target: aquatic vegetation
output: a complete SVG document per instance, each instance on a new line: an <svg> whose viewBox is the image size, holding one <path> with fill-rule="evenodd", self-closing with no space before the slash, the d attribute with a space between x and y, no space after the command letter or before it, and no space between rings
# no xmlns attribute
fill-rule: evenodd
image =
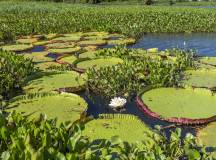
<svg viewBox="0 0 216 160"><path fill-rule="evenodd" d="M27 58L32 59L33 62L38 63L45 62L49 62L55 60L52 58L47 56L48 54L48 52L44 51L42 52L35 52L23 54L24 57Z"/></svg>
<svg viewBox="0 0 216 160"><path fill-rule="evenodd" d="M76 35L72 35L70 36L60 37L52 39L53 42L70 42L73 41L71 42L75 41L79 41L81 38L81 36Z"/></svg>
<svg viewBox="0 0 216 160"><path fill-rule="evenodd" d="M61 64L73 64L77 59L77 57L75 56L64 56L57 58L56 61Z"/></svg>
<svg viewBox="0 0 216 160"><path fill-rule="evenodd" d="M11 36L25 35L42 33L46 34L53 33L70 33L78 31L106 31L112 33L119 33L136 37L140 37L143 33L156 32L190 32L215 32L216 30L215 19L216 11L211 9L193 8L175 7L175 11L170 7L162 7L156 6L149 7L133 5L127 6L119 6L121 5L113 6L89 6L66 4L60 4L50 3L45 5L42 3L25 2L20 3L14 2L9 3L1 2L0 15L1 24L0 31L0 35L5 35L10 33ZM78 40L79 38L69 38L69 40ZM50 37L55 37L55 34L51 34Z"/></svg>
<svg viewBox="0 0 216 160"><path fill-rule="evenodd" d="M28 75L34 72L34 67L33 63L30 59L26 59L22 56L6 51L4 51L0 50L0 95L8 96L16 90L21 89Z"/></svg>
<svg viewBox="0 0 216 160"><path fill-rule="evenodd" d="M135 143L137 141L148 141L150 135L153 135L154 133L153 131L135 116L131 115L123 114L101 114L98 119L95 119L90 121L85 124L85 128L83 132L83 135L87 136L91 139L111 139L112 136L118 136L122 141L126 141Z"/></svg>
<svg viewBox="0 0 216 160"><path fill-rule="evenodd" d="M173 122L184 124L199 124L211 122L216 120L216 112L215 107L216 99L216 95L211 92L210 90L197 88L198 89L186 88L188 89L174 88L157 88L150 90L144 92L144 93L137 97L137 102L139 106L144 112L153 117L168 121Z"/></svg>
<svg viewBox="0 0 216 160"><path fill-rule="evenodd" d="M205 65L210 65L216 67L216 57L203 57L199 58L200 63L207 64Z"/></svg>
<svg viewBox="0 0 216 160"><path fill-rule="evenodd" d="M203 145L201 146L206 146L210 148L209 151L213 152L213 157L216 158L216 141L215 137L216 127L216 122L213 122L209 124L205 127L199 130L197 134L197 138L198 144Z"/></svg>
<svg viewBox="0 0 216 160"><path fill-rule="evenodd" d="M87 40L79 41L78 44L82 46L91 45L100 46L108 44L107 43L107 41L98 39L94 39L96 40Z"/></svg>
<svg viewBox="0 0 216 160"><path fill-rule="evenodd" d="M118 158L124 160L129 159L127 158L133 159L137 158L145 160L164 159L178 159L182 157L186 158L211 160L210 159L209 155L204 152L204 148L198 149L198 147L194 140L194 137L189 135L181 142L179 129L171 134L170 143L168 143L164 135L155 134L147 139L148 141L136 143L129 143L120 139L115 136L110 139L95 139L91 140L82 136L82 132L83 126L77 124L73 125L69 124L61 124L60 126L56 124L56 120L52 119L47 119L46 116L41 115L40 118L34 121L29 120L19 114L14 112L7 115L0 113L1 120L0 127L1 128L0 137L1 146L0 150L0 154L3 159L8 158L13 160L17 159L42 159L46 158L51 159L83 159L90 160L95 159L102 160L108 157L112 159ZM99 142L101 143L94 143Z"/></svg>
<svg viewBox="0 0 216 160"><path fill-rule="evenodd" d="M43 71L53 67L59 67L62 65L58 63L53 61L49 61L51 62L44 62L36 63L35 65L36 69L37 67L38 69Z"/></svg>
<svg viewBox="0 0 216 160"><path fill-rule="evenodd" d="M79 91L85 88L85 82L83 74L82 76L76 72L72 71L62 72L56 72L52 71L54 72L44 72L38 76L37 75L34 77L28 77L32 79L31 80L27 82L26 86L23 88L26 93L32 93L45 92L49 92L55 90L57 91L62 90L69 92L74 92Z"/></svg>
<svg viewBox="0 0 216 160"><path fill-rule="evenodd" d="M96 53L99 51L89 51L79 54L79 58L96 58Z"/></svg>
<svg viewBox="0 0 216 160"><path fill-rule="evenodd" d="M28 44L36 43L38 40L37 38L24 38L26 39L22 38L21 39L17 39L16 41L17 43Z"/></svg>
<svg viewBox="0 0 216 160"><path fill-rule="evenodd" d="M34 119L39 117L42 113L47 115L48 117L53 118L57 118L58 125L62 122L70 121L73 122L80 118L81 114L86 110L87 106L87 104L84 99L79 96L75 94L69 93L64 93L64 92L60 94L56 93L34 93L16 97L10 100L9 104L5 109L6 111L10 111L10 112L15 110L16 112L21 113L31 119Z"/></svg>
<svg viewBox="0 0 216 160"><path fill-rule="evenodd" d="M113 40L108 40L108 44L115 45L128 45L133 44L137 41L135 39L131 38L119 38L121 39Z"/></svg>
<svg viewBox="0 0 216 160"><path fill-rule="evenodd" d="M216 76L216 69L200 69L196 70L190 70L186 71L183 80L181 82L183 86L199 87L203 87L212 89L216 88L216 80L215 82Z"/></svg>
<svg viewBox="0 0 216 160"><path fill-rule="evenodd" d="M7 51L23 51L28 50L33 48L33 45L31 44L14 44L12 45L8 45L0 46L0 49Z"/></svg>
<svg viewBox="0 0 216 160"><path fill-rule="evenodd" d="M51 49L58 49L71 48L75 46L75 43L73 42L66 42L62 43L50 43L46 45L46 48Z"/></svg>
<svg viewBox="0 0 216 160"><path fill-rule="evenodd" d="M79 52L81 49L81 47L77 46L70 48L58 48L60 49L56 48L54 49L50 49L46 50L50 53L59 54L71 54L77 52Z"/></svg>
<svg viewBox="0 0 216 160"><path fill-rule="evenodd" d="M158 48L149 48L148 50L147 48L147 53L158 53L159 52Z"/></svg>
<svg viewBox="0 0 216 160"><path fill-rule="evenodd" d="M75 68L76 68L82 72L83 70L83 72L88 69L98 69L103 67L112 66L122 63L123 63L123 60L119 58L111 57L107 57L109 58L104 58L88 59L81 59L74 62Z"/></svg>

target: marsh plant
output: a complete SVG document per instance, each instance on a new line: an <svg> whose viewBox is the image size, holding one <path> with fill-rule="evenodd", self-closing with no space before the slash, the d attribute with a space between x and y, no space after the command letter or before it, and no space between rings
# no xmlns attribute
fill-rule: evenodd
<svg viewBox="0 0 216 160"><path fill-rule="evenodd" d="M0 95L7 96L8 96L17 89L21 89L28 75L32 73L34 71L34 67L33 63L31 59L26 59L22 56L17 54L5 51L0 50Z"/></svg>
<svg viewBox="0 0 216 160"><path fill-rule="evenodd" d="M135 160L139 159L146 160L176 160L181 159L198 160L210 160L209 155L205 152L205 148L199 149L193 136L187 135L183 141L180 140L181 131L178 129L171 134L169 142L163 134L156 133L152 135L145 134L149 137L150 140L137 143L129 143L122 140L115 136L108 140L107 139L101 140L91 140L86 137L82 136L83 124L76 124L64 123L57 125L55 119L47 119L46 115L42 115L36 119L30 120L14 112L7 114L0 112L0 155L1 159L10 160L22 159L31 160L51 159L74 160L92 160L96 159L101 160L108 159Z"/></svg>
<svg viewBox="0 0 216 160"><path fill-rule="evenodd" d="M104 95L108 97L122 96L127 97L132 94L137 93L146 87L161 87L178 86L181 78L181 74L185 69L189 67L193 67L193 55L189 52L184 51L175 49L170 51L166 54L173 55L172 60L165 60L159 55L154 58L147 56L140 54L136 51L125 49L126 48L120 49L115 50L109 50L101 52L98 56L115 56L120 57L124 59L124 63L115 66L105 67L99 69L92 68L87 71L88 81L88 85L91 90Z"/></svg>

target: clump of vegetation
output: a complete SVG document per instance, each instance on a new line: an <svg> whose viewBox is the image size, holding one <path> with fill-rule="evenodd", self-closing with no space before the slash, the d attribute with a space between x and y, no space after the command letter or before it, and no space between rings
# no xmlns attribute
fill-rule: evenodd
<svg viewBox="0 0 216 160"><path fill-rule="evenodd" d="M151 86L152 87L165 87L178 86L179 84L180 78L182 71L189 67L193 67L193 52L188 52L176 49L171 50L167 51L168 56L159 54L150 56L144 51L140 52L135 50L131 50L124 48L118 48L105 50L98 53L97 56L115 56L124 59L124 63L114 66L106 67L98 69L92 68L87 71L88 80L88 84L91 90L103 94L108 97L117 96L123 96L128 97L132 93L136 93L142 90L143 88Z"/></svg>
<svg viewBox="0 0 216 160"><path fill-rule="evenodd" d="M0 154L2 159L9 159L13 160L18 159L26 159L28 160L33 159L37 160L44 159L59 159L74 160L111 159L117 158L125 160L128 159L141 159L145 160L164 159L193 159L210 160L209 154L206 154L205 149L200 150L197 145L193 136L188 134L182 142L180 138L181 133L179 129L172 133L169 142L163 134L161 135L156 133L149 137L149 140L138 144L134 144L122 141L117 137L112 137L111 140L90 140L86 137L82 137L82 132L83 126L76 124L62 124L59 126L56 125L56 120L52 119L47 119L46 116L42 115L38 119L32 120L28 120L19 114L13 112L7 115L0 112Z"/></svg>
<svg viewBox="0 0 216 160"><path fill-rule="evenodd" d="M22 56L21 55L17 55L14 53L9 52L0 50L0 94L4 96L8 96L16 89L21 89L28 75L32 73L34 71L34 67L33 63L30 59L26 59Z"/></svg>

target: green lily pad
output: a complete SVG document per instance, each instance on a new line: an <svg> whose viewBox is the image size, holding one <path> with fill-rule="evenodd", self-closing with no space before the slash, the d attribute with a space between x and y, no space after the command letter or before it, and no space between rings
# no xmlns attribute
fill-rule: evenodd
<svg viewBox="0 0 216 160"><path fill-rule="evenodd" d="M51 41L62 42L67 42L74 41L78 41L82 38L80 37L82 36L76 35L72 36L67 36L55 38Z"/></svg>
<svg viewBox="0 0 216 160"><path fill-rule="evenodd" d="M216 66L216 57L203 57L199 59L201 64L202 62L204 64Z"/></svg>
<svg viewBox="0 0 216 160"><path fill-rule="evenodd" d="M200 69L198 70L189 70L185 72L185 76L183 80L182 79L182 84L185 86L202 87L209 88L215 88L216 86L216 69Z"/></svg>
<svg viewBox="0 0 216 160"><path fill-rule="evenodd" d="M27 44L31 44L36 42L39 40L36 38L27 38L25 39L19 39L15 41L18 43Z"/></svg>
<svg viewBox="0 0 216 160"><path fill-rule="evenodd" d="M203 145L205 146L214 148L213 157L216 158L216 140L215 136L216 130L216 122L213 122L211 123L204 128L199 130L197 135L197 139L198 143L199 144L203 146Z"/></svg>
<svg viewBox="0 0 216 160"><path fill-rule="evenodd" d="M96 55L97 51L89 51L79 54L79 58L96 58Z"/></svg>
<svg viewBox="0 0 216 160"><path fill-rule="evenodd" d="M33 45L29 44L15 44L13 45L7 45L0 47L3 49L1 50L12 51L23 51L28 50L33 48Z"/></svg>
<svg viewBox="0 0 216 160"><path fill-rule="evenodd" d="M131 38L119 38L121 39L113 40L108 40L108 44L113 45L126 45L133 44L137 41L135 39Z"/></svg>
<svg viewBox="0 0 216 160"><path fill-rule="evenodd" d="M93 140L96 139L111 139L111 137L115 136L119 136L120 139L124 141L133 142L133 143L137 141L145 141L149 139L150 138L146 135L153 135L154 132L146 125L135 116L131 115L121 114L102 114L99 119L95 119L85 124L85 128L83 132L81 133L85 136L89 136L88 137Z"/></svg>
<svg viewBox="0 0 216 160"><path fill-rule="evenodd" d="M50 68L51 67L59 67L62 65L56 62L52 61L50 62L45 62L37 63L36 62L35 67L40 69L41 70L46 70Z"/></svg>
<svg viewBox="0 0 216 160"><path fill-rule="evenodd" d="M48 49L49 54L50 53L59 54L68 54L78 52L81 50L81 47L77 46L76 47L70 48L66 48L52 49Z"/></svg>
<svg viewBox="0 0 216 160"><path fill-rule="evenodd" d="M64 56L59 58L58 57L57 62L62 63L70 64L74 63L77 59L77 57L75 56Z"/></svg>
<svg viewBox="0 0 216 160"><path fill-rule="evenodd" d="M50 34L45 35L45 38L50 40L51 39L55 38L59 35L52 33Z"/></svg>
<svg viewBox="0 0 216 160"><path fill-rule="evenodd" d="M103 67L116 65L124 62L123 61L123 60L119 58L111 57L109 58L102 58L92 59L81 61L77 63L76 62L76 67L80 69L84 69L85 70L89 68L93 68L93 67L97 69Z"/></svg>
<svg viewBox="0 0 216 160"><path fill-rule="evenodd" d="M25 87L24 86L24 91L28 93L47 92L54 91L52 90L64 89L71 92L82 90L85 86L85 81L83 76L82 76L78 73L74 71L69 71L65 72L45 72L43 76L29 81Z"/></svg>
<svg viewBox="0 0 216 160"><path fill-rule="evenodd" d="M148 50L147 48L147 53L158 53L159 52L158 48L149 48Z"/></svg>
<svg viewBox="0 0 216 160"><path fill-rule="evenodd" d="M86 40L78 42L78 44L82 46L89 45L93 45L97 46L106 45L107 43L107 41L105 40L99 40L101 39L97 40L98 39L94 40Z"/></svg>
<svg viewBox="0 0 216 160"><path fill-rule="evenodd" d="M199 88L194 89L190 88L183 89L179 88L157 88L145 92L140 96L143 103L144 104L141 104L144 110L151 110L147 112L149 113L148 114L155 116L162 119L174 122L185 123L193 123L193 121L197 123L205 123L211 120L210 119L210 118L216 115L216 110L215 106L216 102L216 95L214 95L211 91L207 89Z"/></svg>
<svg viewBox="0 0 216 160"><path fill-rule="evenodd" d="M110 34L107 32L100 32L94 31L96 32L87 32L82 34L85 36L102 36Z"/></svg>
<svg viewBox="0 0 216 160"><path fill-rule="evenodd" d="M59 93L50 93L48 94L43 93L39 94L30 94L22 96L14 97L16 98L12 99L9 105L6 109L6 111L11 111L16 110L14 111L20 112L24 115L29 117L30 119L37 118L38 118L41 113L43 113L47 115L47 117L52 118L57 118L57 120L58 124L62 122L69 121L73 122L78 119L79 119L81 114L87 109L87 104L84 99L79 96L75 94L67 93L57 94Z"/></svg>
<svg viewBox="0 0 216 160"><path fill-rule="evenodd" d="M108 35L95 35L91 36L85 36L84 39L87 40L105 40L110 38L110 36Z"/></svg>
<svg viewBox="0 0 216 160"><path fill-rule="evenodd" d="M24 54L25 59L26 58L29 58L33 60L33 62L49 62L55 60L52 58L47 56L48 52L44 51L45 52L34 52L26 54Z"/></svg>
<svg viewBox="0 0 216 160"><path fill-rule="evenodd" d="M98 47L99 46L89 45L91 46L87 46L83 47L84 50L89 51L95 51Z"/></svg>
<svg viewBox="0 0 216 160"><path fill-rule="evenodd" d="M76 45L75 44L74 42L69 42L71 43L68 42L64 42L66 43L50 43L46 45L46 48L51 49L61 49L68 48L72 48Z"/></svg>
<svg viewBox="0 0 216 160"><path fill-rule="evenodd" d="M44 41L39 41L32 44L35 46L43 46L49 44L51 42L48 40L42 40Z"/></svg>

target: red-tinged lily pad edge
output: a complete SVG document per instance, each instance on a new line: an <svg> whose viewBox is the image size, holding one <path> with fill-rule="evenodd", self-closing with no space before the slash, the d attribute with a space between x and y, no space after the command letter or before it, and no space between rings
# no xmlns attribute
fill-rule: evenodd
<svg viewBox="0 0 216 160"><path fill-rule="evenodd" d="M153 118L165 121L179 124L184 125L198 125L205 124L216 121L216 115L209 118L197 119L183 118L179 118L175 117L165 118L161 116L157 113L152 111L153 110L150 110L148 106L143 102L141 98L140 98L142 94L140 94L136 97L136 101L138 108L139 106L140 110L149 116Z"/></svg>

